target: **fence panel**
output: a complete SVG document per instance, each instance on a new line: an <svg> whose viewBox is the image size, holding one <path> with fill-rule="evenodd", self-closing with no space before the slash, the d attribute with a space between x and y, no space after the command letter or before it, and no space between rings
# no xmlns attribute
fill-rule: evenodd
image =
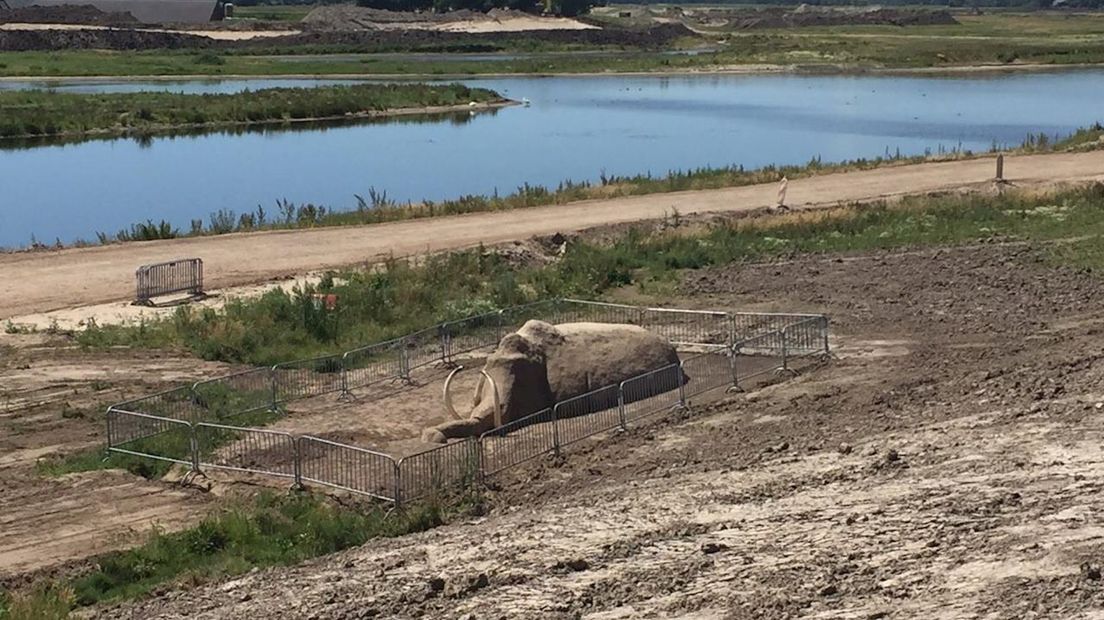
<svg viewBox="0 0 1104 620"><path fill-rule="evenodd" d="M274 400L278 403L284 403L299 399L322 395L343 390L342 355L333 355L276 364L272 369L274 384Z"/></svg>
<svg viewBox="0 0 1104 620"><path fill-rule="evenodd" d="M120 409L154 416L186 421L194 421L202 418L205 412L201 406L196 400L193 393L189 387L182 387L115 405Z"/></svg>
<svg viewBox="0 0 1104 620"><path fill-rule="evenodd" d="M732 387L736 382L734 361L729 349L725 347L721 347L688 357L682 361L683 376L686 382L684 393L686 398L694 397L714 389Z"/></svg>
<svg viewBox="0 0 1104 620"><path fill-rule="evenodd" d="M405 353L407 362L407 371L431 365L437 363L443 363L447 362L442 326L438 325L409 335L404 338Z"/></svg>
<svg viewBox="0 0 1104 620"><path fill-rule="evenodd" d="M445 344L445 357L451 363L454 357L475 351L480 349L496 347L503 335L501 313L493 312L443 324L441 329Z"/></svg>
<svg viewBox="0 0 1104 620"><path fill-rule="evenodd" d="M296 478L297 459L295 438L287 432L237 427L208 423L195 424L196 445L200 466L292 478Z"/></svg>
<svg viewBox="0 0 1104 620"><path fill-rule="evenodd" d="M547 409L486 432L479 438L482 449L482 466L484 475L492 475L511 467L557 450L558 446L552 409Z"/></svg>
<svg viewBox="0 0 1104 620"><path fill-rule="evenodd" d="M787 355L792 358L824 354L827 354L827 317L813 317L787 326L783 331L784 335Z"/></svg>
<svg viewBox="0 0 1104 620"><path fill-rule="evenodd" d="M791 313L770 313L737 312L729 314L732 327L732 341L737 342L772 332L779 332L789 325L814 318L823 319L822 315Z"/></svg>
<svg viewBox="0 0 1104 620"><path fill-rule="evenodd" d="M478 442L472 437L402 458L398 463L400 496L403 501L418 499L449 488L460 488L478 481L480 469L480 451Z"/></svg>
<svg viewBox="0 0 1104 620"><path fill-rule="evenodd" d="M520 328L529 320L539 320L555 324L565 322L560 319L566 304L559 300L544 300L502 310L500 314L500 322L503 327L503 334L515 331Z"/></svg>
<svg viewBox="0 0 1104 620"><path fill-rule="evenodd" d="M646 308L641 311L641 326L665 337L676 345L704 345L727 344L730 336L730 321L728 315L722 312L701 311L655 308Z"/></svg>
<svg viewBox="0 0 1104 620"><path fill-rule="evenodd" d="M562 401L555 406L554 411L556 430L558 434L559 446L565 446L599 433L611 430L623 426L619 402L620 389L618 385L610 385L573 398Z"/></svg>
<svg viewBox="0 0 1104 620"><path fill-rule="evenodd" d="M193 425L187 421L122 410L112 407L107 410L107 447L109 451L151 458L158 460L191 465L194 466Z"/></svg>
<svg viewBox="0 0 1104 620"><path fill-rule="evenodd" d="M344 370L344 390L348 391L369 386L381 382L407 377L403 355L404 339L394 340L352 350L342 356L342 366Z"/></svg>
<svg viewBox="0 0 1104 620"><path fill-rule="evenodd" d="M175 293L186 292L197 295L203 293L203 264L201 259L195 258L187 258L161 263L141 266L136 272L136 303L149 304L153 297Z"/></svg>
<svg viewBox="0 0 1104 620"><path fill-rule="evenodd" d="M557 313L557 323L576 322L587 322L610 323L641 325L643 308L621 304L615 304L572 299L564 299Z"/></svg>
<svg viewBox="0 0 1104 620"><path fill-rule="evenodd" d="M683 404L683 395L680 386L682 374L679 364L671 365L639 376L621 383L624 417L626 423L677 408Z"/></svg>
<svg viewBox="0 0 1104 620"><path fill-rule="evenodd" d="M227 419L247 413L275 408L273 376L271 369L264 368L239 372L215 379L195 383L191 389L198 407L203 410L202 417L196 419L211 421Z"/></svg>
<svg viewBox="0 0 1104 620"><path fill-rule="evenodd" d="M298 450L300 462L300 477L302 481L308 481L392 502L397 500L398 476L397 463L391 456L365 449L307 436L298 438Z"/></svg>
<svg viewBox="0 0 1104 620"><path fill-rule="evenodd" d="M782 331L773 331L743 340L734 346L738 380L742 384L747 381L786 367L785 355L784 336Z"/></svg>

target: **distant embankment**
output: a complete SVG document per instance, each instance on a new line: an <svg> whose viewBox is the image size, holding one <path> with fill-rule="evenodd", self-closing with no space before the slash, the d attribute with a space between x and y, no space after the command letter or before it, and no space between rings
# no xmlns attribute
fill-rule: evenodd
<svg viewBox="0 0 1104 620"><path fill-rule="evenodd" d="M445 111L452 109L506 105L510 102L492 90L471 88L459 84L437 85L413 84L367 84L310 88L277 88L231 94L189 94L154 92L97 94L75 94L33 90L0 92L0 139L146 134L185 129L199 129L265 123L281 123Z"/></svg>

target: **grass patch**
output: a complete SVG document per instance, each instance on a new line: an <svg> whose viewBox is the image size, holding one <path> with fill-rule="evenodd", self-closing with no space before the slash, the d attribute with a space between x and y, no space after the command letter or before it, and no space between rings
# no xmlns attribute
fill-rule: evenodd
<svg viewBox="0 0 1104 620"><path fill-rule="evenodd" d="M500 102L501 97L492 91L457 85L389 84L365 84L311 88L276 88L230 94L190 94L155 92L130 93L78 94L36 90L0 92L0 138L21 138L94 134L103 135L145 134L185 127L203 127L297 121L384 112L395 109L466 105L470 102ZM195 57L195 62L205 65L219 65L225 63L221 56L202 54Z"/></svg>
<svg viewBox="0 0 1104 620"><path fill-rule="evenodd" d="M72 589L63 585L45 584L38 584L23 592L11 593L0 591L0 620L62 620L68 617L75 601Z"/></svg>
<svg viewBox="0 0 1104 620"><path fill-rule="evenodd" d="M471 509L480 499L471 495L448 505L429 503L409 506L398 512L378 504L348 508L322 497L303 493L284 496L265 492L247 500L240 500L208 516L195 526L172 534L155 529L142 546L101 556L91 572L65 582L37 585L27 592L0 596L0 619L65 618L73 608L141 596L163 583L178 582L193 585L247 572L253 568L296 564L305 560L360 545L374 538L396 536L427 530L443 523L451 512Z"/></svg>
<svg viewBox="0 0 1104 620"><path fill-rule="evenodd" d="M389 198L386 193L369 188L367 197L356 195L357 208L349 210L337 210L309 203L297 205L283 199L267 209L259 205L255 211L239 213L226 208L210 214L209 221L193 220L189 231L183 232L164 221L135 224L114 234L97 232L99 243L142 241L266 230L361 225L473 213L565 204L584 200L613 198L671 192L716 189L774 182L783 176L793 179L819 174L866 170L893 164L918 163L928 160L928 156L905 156L889 153L882 157L825 164L816 158L804 165L770 166L747 171L741 166L706 167L682 171L672 171L662 176L643 174L631 176L601 175L598 182L564 181L554 188L526 183L511 193L503 195L468 195L449 200L400 203ZM969 157L974 153L954 151L944 156Z"/></svg>
<svg viewBox="0 0 1104 620"><path fill-rule="evenodd" d="M755 261L801 253L832 253L916 246L946 245L993 237L1039 240L1104 235L1104 184L1043 196L1026 195L913 197L893 205L883 203L812 212L801 212L782 217L737 220L703 229L632 230L610 243L572 242L560 261L544 267L519 267L482 248L430 256L418 263L392 260L371 271L334 274L319 284L290 292L275 289L257 298L232 300L222 310L179 308L171 318L137 326L92 327L76 336L84 346L145 346L182 345L207 359L267 365L278 361L331 353L405 334L438 322L539 299L563 296L596 297L614 288L635 283L661 288L681 271L740 261ZM338 307L332 311L315 305L312 295L317 292L338 294ZM1086 266L1096 265L1096 258L1085 252L1077 254Z"/></svg>

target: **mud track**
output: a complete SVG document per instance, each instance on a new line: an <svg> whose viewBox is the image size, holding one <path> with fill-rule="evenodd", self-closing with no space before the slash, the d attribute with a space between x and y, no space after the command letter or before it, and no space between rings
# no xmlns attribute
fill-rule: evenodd
<svg viewBox="0 0 1104 620"><path fill-rule="evenodd" d="M211 289L255 283L304 272L373 262L392 255L398 256L499 243L538 235L575 231L605 225L660 218L675 208L682 214L749 211L774 204L777 188L774 183L730 189L682 192L580 202L572 204L361 226L228 235L55 251L0 254L0 319L127 299L133 294L135 268L143 264L194 256L204 259L206 284ZM795 207L821 207L847 202L986 185L996 170L992 158L967 161L938 162L818 176L790 181L788 203ZM1104 178L1104 150L1084 153L1008 157L1005 175L1018 185Z"/></svg>
<svg viewBox="0 0 1104 620"><path fill-rule="evenodd" d="M563 461L539 463L510 473L490 495L491 511L423 534L373 543L296 567L267 570L91 614L102 618L725 618L767 620L787 618L1099 618L1104 605L1099 563L1104 559L1104 533L1096 517L1104 507L1104 354L1104 323L1098 315L1104 281L1088 273L1049 266L1044 249L984 244L978 247L868 254L720 268L689 273L680 287L684 300L725 307L779 307L828 311L834 320L836 361L797 377L571 454Z"/></svg>

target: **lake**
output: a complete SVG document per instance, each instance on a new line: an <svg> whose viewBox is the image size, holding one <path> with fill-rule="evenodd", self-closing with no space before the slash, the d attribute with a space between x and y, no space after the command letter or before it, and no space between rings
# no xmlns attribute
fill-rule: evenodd
<svg viewBox="0 0 1104 620"><path fill-rule="evenodd" d="M984 151L995 145L1018 145L1029 132L1063 135L1104 118L1098 103L1104 99L1104 70L959 77L731 75L660 77L623 76L479 79L462 81L532 103L484 114L367 123L312 126L72 143L9 144L0 153L0 246L26 246L33 236L43 242L95 239L97 230L112 233L137 221L165 219L186 230L190 221L219 210L250 211L261 205L273 213L277 199L349 209L372 188L398 201L451 198L466 194L508 193L523 184L555 186L562 180L596 180L600 174L622 175L734 164L754 168L770 164L802 164L815 157L828 161L962 149ZM232 92L276 86L310 86L353 82L349 80L254 79L174 82L111 82L65 81L51 87L71 92L162 90L182 92ZM0 89L44 87L41 82L0 82Z"/></svg>

